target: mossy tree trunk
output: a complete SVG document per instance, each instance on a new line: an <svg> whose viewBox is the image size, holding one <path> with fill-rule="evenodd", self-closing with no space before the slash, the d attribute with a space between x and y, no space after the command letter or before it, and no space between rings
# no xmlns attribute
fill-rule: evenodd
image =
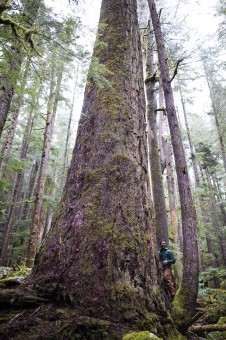
<svg viewBox="0 0 226 340"><path fill-rule="evenodd" d="M157 261L155 257L156 249L155 231L153 230L148 173L144 94L140 42L139 37L136 0L102 0L98 39L94 48L93 63L98 58L103 77L102 82L95 75L91 66L84 98L84 103L72 160L65 186L63 197L47 237L40 250L36 259L31 282L35 282L35 288L43 293L52 287L56 287L53 294L59 298L68 297L74 307L78 307L82 313L117 321L128 322L141 328L145 325L151 329L153 324L160 332L164 330L159 321L165 313L162 293L159 288ZM170 323L163 328L171 328Z"/></svg>
<svg viewBox="0 0 226 340"><path fill-rule="evenodd" d="M14 37L10 50L9 48L5 51L3 47L3 53L4 59L2 63L3 70L4 70L0 76L0 137L1 137L10 108L16 85L20 75L21 67L23 61L26 54L24 50L24 46L27 42L25 41L21 43L18 37ZM22 14L19 23L26 29L30 29L34 23L38 14L39 9L41 0L34 0L30 1L24 1L23 16Z"/></svg>
<svg viewBox="0 0 226 340"><path fill-rule="evenodd" d="M8 127L1 151L1 155L2 159L0 159L0 179L3 177L5 169L7 165L7 159L11 151L11 149L14 138L18 118L23 101L23 99L25 88L26 83L28 78L28 74L30 66L30 60L27 60L20 88L20 93L18 97L15 102L15 107L11 120L10 126Z"/></svg>
<svg viewBox="0 0 226 340"><path fill-rule="evenodd" d="M219 242L219 246L221 255L222 262L226 267L226 241L223 232L223 228L219 215L219 211L218 207L214 193L213 188L211 181L210 175L208 170L206 167L205 172L205 173L209 190L210 194L210 200L211 204L213 221L215 228L215 232Z"/></svg>
<svg viewBox="0 0 226 340"><path fill-rule="evenodd" d="M182 92L181 86L179 83L179 86L181 101L184 117L185 124L188 138L191 156L194 174L195 183L195 187L197 188L201 188L200 174L199 174L196 156L195 148L193 143L189 125L187 115L186 109L185 102ZM205 201L201 195L198 196L198 197L200 209L201 211L202 219L205 231L206 240L208 252L213 256L211 261L212 267L217 268L218 264L216 256L214 249L213 242L211 238L210 231L210 220L207 213L205 205ZM201 251L201 245L199 248L200 267L200 271L203 270L203 263ZM215 279L215 287L219 286L219 282Z"/></svg>
<svg viewBox="0 0 226 340"><path fill-rule="evenodd" d="M169 242L168 231L168 226L166 205L164 192L163 181L161 170L161 166L157 133L156 114L157 116L157 101L155 91L156 91L155 84L157 80L154 67L153 42L153 33L150 32L151 28L148 26L147 31L146 63L146 75L145 84L147 103L147 115L148 131L149 151L151 174L152 190L154 210L154 219L156 230L156 234L158 245L164 239L167 243Z"/></svg>
<svg viewBox="0 0 226 340"><path fill-rule="evenodd" d="M18 205L19 205L18 201L22 199L22 186L24 178L24 172L25 171L21 170L16 172L14 182L15 183L13 192L11 200L11 205L9 210L9 214L6 222L5 227L3 238L3 244L1 252L1 256L0 265L7 265L7 252L9 244L12 231L17 231L13 229L16 216L18 209ZM32 108L28 117L27 123L24 129L24 133L21 150L20 157L20 162L25 161L28 152L30 136L31 134L33 118L33 108Z"/></svg>
<svg viewBox="0 0 226 340"><path fill-rule="evenodd" d="M51 74L50 91L48 100L47 111L47 116L44 136L43 147L39 176L37 185L35 202L31 228L30 229L30 235L28 247L26 266L32 267L36 253L39 249L43 234L43 224L41 220L42 204L44 194L46 174L50 152L51 145L54 128L55 120L59 98L62 79L63 73L63 65L61 64L58 70L55 69L54 56L52 56Z"/></svg>
<svg viewBox="0 0 226 340"><path fill-rule="evenodd" d="M226 171L226 151L225 138L225 134L224 127L221 126L220 121L219 106L215 97L214 93L214 89L213 80L211 74L208 69L207 66L203 60L203 65L205 73L206 79L208 85L212 107L214 117L218 136L219 140L220 152L221 152L225 173Z"/></svg>
<svg viewBox="0 0 226 340"><path fill-rule="evenodd" d="M183 251L184 257L183 259L184 267L182 280L180 288L177 292L174 302L174 316L179 328L184 332L189 326L195 310L195 305L198 289L198 277L199 273L198 262L197 222L197 218L190 187L189 178L185 155L178 121L175 108L173 93L167 61L167 57L160 23L155 4L153 0L148 0L156 41L161 75L163 86L168 120L174 153L177 176L180 199L182 220L183 242Z"/></svg>

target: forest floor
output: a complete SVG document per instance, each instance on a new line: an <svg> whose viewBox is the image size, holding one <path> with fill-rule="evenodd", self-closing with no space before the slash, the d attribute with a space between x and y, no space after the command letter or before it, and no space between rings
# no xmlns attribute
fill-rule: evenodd
<svg viewBox="0 0 226 340"><path fill-rule="evenodd" d="M131 326L120 323L115 323L86 316L81 316L81 313L73 308L40 297L23 285L23 278L29 273L23 270L22 275L18 276L18 272L12 275L12 271L5 272L0 270L0 340L12 339L23 340L70 339L93 340L116 340L123 339L123 335L131 331ZM186 339L191 340L203 339L212 340L226 340L226 290L218 289L204 289L197 302L195 321L186 334ZM147 340L149 337L143 337L137 339Z"/></svg>

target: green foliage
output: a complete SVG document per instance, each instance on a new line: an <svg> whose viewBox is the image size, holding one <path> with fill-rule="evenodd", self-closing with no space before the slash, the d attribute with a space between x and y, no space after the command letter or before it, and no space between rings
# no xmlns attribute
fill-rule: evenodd
<svg viewBox="0 0 226 340"><path fill-rule="evenodd" d="M24 266L17 266L16 268L6 267L0 267L0 274L2 278L6 278L21 277L26 278L31 273L31 269Z"/></svg>
<svg viewBox="0 0 226 340"><path fill-rule="evenodd" d="M222 285L226 278L226 269L218 268L208 267L210 268L208 268L200 274L200 280L202 281L206 284L211 281L215 278L219 279Z"/></svg>
<svg viewBox="0 0 226 340"><path fill-rule="evenodd" d="M226 317L224 316L225 317L220 317L220 318L217 323L217 324L221 325L226 324Z"/></svg>
<svg viewBox="0 0 226 340"><path fill-rule="evenodd" d="M199 155L200 156L201 156L202 163L204 167L210 169L214 169L218 164L218 157L219 157L213 150L210 145L205 144L202 142L200 142L197 147L197 151Z"/></svg>
<svg viewBox="0 0 226 340"><path fill-rule="evenodd" d="M0 189L1 193L3 191L7 191L11 189L12 188L12 184L5 178L1 178L0 181Z"/></svg>
<svg viewBox="0 0 226 340"><path fill-rule="evenodd" d="M206 334L208 340L225 340L225 334L222 333L224 332L217 331L215 332L211 332L208 334Z"/></svg>
<svg viewBox="0 0 226 340"><path fill-rule="evenodd" d="M110 70L108 70L104 64L99 63L99 61L97 57L92 57L89 72L88 82L92 80L92 81L96 82L99 87L102 88L109 88L113 89L113 88L110 82L107 77L113 74Z"/></svg>
<svg viewBox="0 0 226 340"><path fill-rule="evenodd" d="M155 335L154 334L147 331L143 331L141 332L133 332L126 334L123 336L123 340L147 340L154 339L159 340L157 339L161 340L163 338L160 338Z"/></svg>
<svg viewBox="0 0 226 340"><path fill-rule="evenodd" d="M218 289L210 289L206 295L202 297L202 305L203 305L205 309L205 313L203 317L203 318L207 324L208 323L212 324L217 323L217 322L220 318L221 317L226 315L226 290Z"/></svg>
<svg viewBox="0 0 226 340"><path fill-rule="evenodd" d="M55 197L45 195L43 198L43 205L49 208L54 209L55 209L57 205L57 201L56 201Z"/></svg>
<svg viewBox="0 0 226 340"><path fill-rule="evenodd" d="M10 171L23 171L27 168L28 164L28 162L26 161L20 160L16 158L12 157L9 160L8 164L7 165L7 170Z"/></svg>

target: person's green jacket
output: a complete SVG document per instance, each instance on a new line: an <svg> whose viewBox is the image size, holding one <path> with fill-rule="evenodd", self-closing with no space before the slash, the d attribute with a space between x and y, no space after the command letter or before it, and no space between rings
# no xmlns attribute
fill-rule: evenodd
<svg viewBox="0 0 226 340"><path fill-rule="evenodd" d="M174 257L173 253L170 249L166 248L161 248L159 252L159 259L162 263L164 261L168 261L168 263L167 264L163 264L163 269L167 268L171 268L171 265L175 263L176 261Z"/></svg>

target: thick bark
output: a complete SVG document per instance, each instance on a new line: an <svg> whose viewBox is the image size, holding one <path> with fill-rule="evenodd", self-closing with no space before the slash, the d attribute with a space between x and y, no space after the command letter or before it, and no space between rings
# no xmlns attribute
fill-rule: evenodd
<svg viewBox="0 0 226 340"><path fill-rule="evenodd" d="M136 320L146 319L152 310L155 326L159 329L158 317L154 314L161 314L164 310L162 293L152 290L158 283L158 273L155 256L155 239L151 216L150 190L148 176L147 151L145 116L140 46L136 5L136 0L102 0L100 23L106 27L99 32L99 38L103 44L96 44L94 55L108 70L104 83L101 87L89 76L85 92L82 114L79 124L77 138L62 200L46 240L42 246L38 255L31 280L36 283L35 288L44 291L52 283L59 288L54 291L55 296L67 296L74 306L79 306L81 312L103 317L107 319L130 322L136 325ZM149 320L149 325L153 323L153 318ZM157 294L160 298L156 304ZM170 323L163 328L170 327Z"/></svg>
<svg viewBox="0 0 226 340"><path fill-rule="evenodd" d="M8 60L4 62L7 64L7 71L3 73L0 77L0 138L2 133L7 117L11 104L12 99L14 94L15 87L19 77L20 73L21 67L24 57L23 45L15 38L15 43L12 45ZM25 21L25 27L31 28L36 19L41 1L42 0L33 0L31 1L26 1L24 12L23 20Z"/></svg>
<svg viewBox="0 0 226 340"><path fill-rule="evenodd" d="M180 288L176 295L174 302L174 312L176 321L180 329L184 331L188 328L191 319L194 313L195 304L198 290L198 277L199 273L198 262L197 221L196 213L192 197L186 160L182 140L175 108L173 93L171 84L167 59L161 27L155 4L153 0L149 0L149 6L156 40L160 69L164 92L167 114L174 154L180 198L183 236L183 246L184 256L183 260L184 266L182 281Z"/></svg>
<svg viewBox="0 0 226 340"><path fill-rule="evenodd" d="M145 83L147 103L147 114L148 132L149 152L151 172L152 191L154 210L154 218L156 230L156 234L158 245L164 239L167 243L169 242L168 231L168 226L166 205L164 191L159 151L157 132L156 115L157 103L155 91L155 87L156 79L154 67L153 44L153 37L148 26L147 33L147 39L146 62L146 76Z"/></svg>

